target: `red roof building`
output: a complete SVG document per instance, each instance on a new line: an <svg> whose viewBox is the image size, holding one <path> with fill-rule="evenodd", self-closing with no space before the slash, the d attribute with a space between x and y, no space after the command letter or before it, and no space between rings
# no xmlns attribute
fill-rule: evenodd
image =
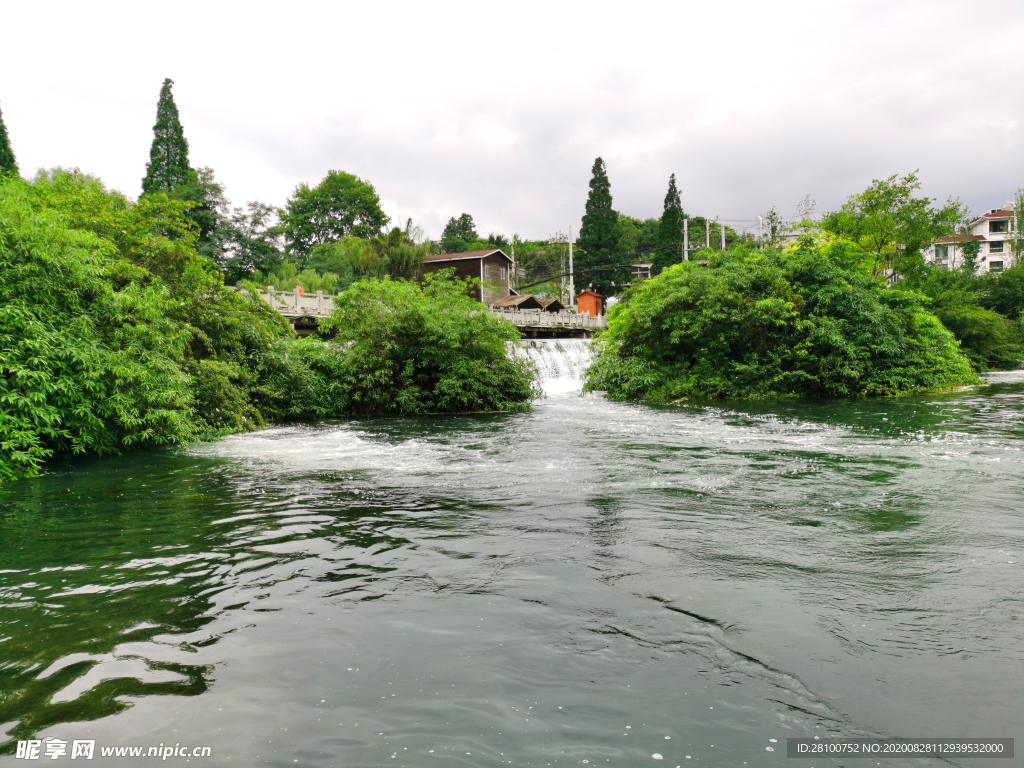
<svg viewBox="0 0 1024 768"><path fill-rule="evenodd" d="M1013 210L1004 208L991 210L969 223L969 234L959 234L940 238L934 241L925 252L926 261L940 264L948 268L958 268L964 264L964 243L977 241L979 248L976 264L977 273L999 272L1012 265L1013 248L1017 241L1016 221L1017 217Z"/></svg>

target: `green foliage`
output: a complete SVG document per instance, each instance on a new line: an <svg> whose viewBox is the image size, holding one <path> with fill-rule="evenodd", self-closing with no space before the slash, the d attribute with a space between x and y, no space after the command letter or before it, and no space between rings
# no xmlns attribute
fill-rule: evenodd
<svg viewBox="0 0 1024 768"><path fill-rule="evenodd" d="M231 216L226 245L229 257L225 261L226 282L234 283L255 272L270 272L280 266L284 259L281 229L278 224L278 212L276 208L253 200L244 208L235 208ZM322 267L315 267L327 272Z"/></svg>
<svg viewBox="0 0 1024 768"><path fill-rule="evenodd" d="M266 275L260 272L255 273L244 283L261 288L273 287L277 290L292 291L296 285L301 287L305 293L314 293L321 291L326 294L331 294L348 286L342 286L339 275L326 271L321 273L310 267L299 271L293 263L286 262L273 271Z"/></svg>
<svg viewBox="0 0 1024 768"><path fill-rule="evenodd" d="M7 479L36 472L40 461L52 455L79 452L111 453L133 446L175 443L257 426L283 412L289 394L268 388L253 360L272 355L291 334L285 320L255 296L223 287L220 271L196 253L186 205L157 192L135 204L88 176L59 170L39 175L33 184L10 179L0 184L0 395L5 404L0 422L0 475Z"/></svg>
<svg viewBox="0 0 1024 768"><path fill-rule="evenodd" d="M473 246L479 239L472 216L464 212L459 218L451 217L443 230L440 245L443 253L459 253L474 250ZM485 244L484 248L489 247Z"/></svg>
<svg viewBox="0 0 1024 768"><path fill-rule="evenodd" d="M331 170L319 185L310 187L304 183L298 186L289 200L282 218L288 252L302 258L307 257L315 246L350 236L369 238L376 237L390 220L381 210L379 198L372 184L348 173Z"/></svg>
<svg viewBox="0 0 1024 768"><path fill-rule="evenodd" d="M11 147L7 129L3 119L2 111L0 111L0 177L7 175L19 176L19 171L15 156Z"/></svg>
<svg viewBox="0 0 1024 768"><path fill-rule="evenodd" d="M579 253L576 257L574 266L580 275L577 279L577 290L591 284L598 292L608 295L615 292L614 284L628 281L628 270L610 268L618 263L618 243L620 235L617 212L613 208L613 203L606 166L602 158L598 157L594 162L579 240Z"/></svg>
<svg viewBox="0 0 1024 768"><path fill-rule="evenodd" d="M913 196L922 187L915 172L901 178L895 175L884 180L874 180L867 190L849 198L840 211L827 214L820 224L821 230L849 243L859 254L875 276L886 274L891 281L920 271L924 264L922 252L934 239L953 234L955 226L963 218L964 210L960 204L950 199L942 209L934 207L930 198Z"/></svg>
<svg viewBox="0 0 1024 768"><path fill-rule="evenodd" d="M188 147L172 92L173 81L168 78L163 82L158 101L156 122L153 127L154 135L146 175L142 183L143 195L158 192L169 193L177 187L194 182L195 173L189 164Z"/></svg>
<svg viewBox="0 0 1024 768"><path fill-rule="evenodd" d="M422 285L386 278L357 282L336 301L336 308L326 326L337 332L333 343L347 349L344 356L331 374L338 387L335 409L362 415L466 412L525 409L534 394L531 369L526 361L507 357L508 344L519 339L519 331L507 321L485 312L466 290L479 282L453 280L453 269L425 275Z"/></svg>
<svg viewBox="0 0 1024 768"><path fill-rule="evenodd" d="M228 216L228 204L223 187L214 178L214 171L207 167L192 169L189 160L189 149L172 92L173 80L165 79L159 96L154 134L147 171L142 183L143 198L164 195L169 199L187 204L183 209L195 228L196 239L194 246L199 254L224 267L225 247L231 239L231 222Z"/></svg>
<svg viewBox="0 0 1024 768"><path fill-rule="evenodd" d="M981 299L982 305L1018 323L1024 322L1024 264L1020 264L998 274L989 274L985 277L987 288L986 294Z"/></svg>
<svg viewBox="0 0 1024 768"><path fill-rule="evenodd" d="M1024 355L1024 336L1019 322L1013 322L995 311L984 308L983 304L991 301L992 292L1000 288L1003 276L977 276L970 264L963 269L950 270L937 265L926 265L922 271L907 279L905 285L922 293L931 299L930 309L954 335L960 343L962 350L978 371L1018 368ZM1009 285L1019 278L1019 272L1011 275ZM1003 295L1010 292L1008 284Z"/></svg>
<svg viewBox="0 0 1024 768"><path fill-rule="evenodd" d="M666 399L685 397L738 398L897 395L948 388L976 381L976 375L952 335L924 308L928 300L916 293L885 288L882 282L865 275L859 267L860 251L846 244L819 245L806 236L798 247L785 252L740 250L712 253L709 268L690 262L670 267L658 276L635 286L611 312L600 355L588 374L587 388L607 390L612 397Z"/></svg>
<svg viewBox="0 0 1024 768"><path fill-rule="evenodd" d="M189 204L171 199L161 193L142 197L136 205L119 192L107 190L100 180L75 170L67 171L59 168L38 173L31 187L32 194L39 206L60 214L73 229L90 231L113 245L118 255L171 283L178 282L189 268L196 268L194 243L195 234L188 218Z"/></svg>
<svg viewBox="0 0 1024 768"><path fill-rule="evenodd" d="M198 435L190 415L193 402L187 375L177 365L190 338L187 329L170 318L174 302L168 291L127 260L117 259L115 245L91 232L73 229L61 213L40 207L29 186L19 180L0 181L0 403L0 480L35 474L41 462L55 453L113 453L129 446L184 442Z"/></svg>
<svg viewBox="0 0 1024 768"><path fill-rule="evenodd" d="M657 239L657 252L653 260L656 267L663 268L682 261L682 251L683 221L685 216L676 184L675 174L671 174L664 204L663 212L659 225Z"/></svg>

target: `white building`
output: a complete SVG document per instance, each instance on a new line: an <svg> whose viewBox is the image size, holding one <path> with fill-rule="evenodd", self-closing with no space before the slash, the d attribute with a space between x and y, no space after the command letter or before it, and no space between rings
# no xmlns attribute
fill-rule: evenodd
<svg viewBox="0 0 1024 768"><path fill-rule="evenodd" d="M924 253L926 261L938 263L948 268L958 268L964 264L963 243L973 241L978 242L980 247L976 263L978 273L999 272L1013 266L1013 242L1017 234L1014 230L1014 211L1005 209L993 209L970 223L970 234L961 234L938 239Z"/></svg>

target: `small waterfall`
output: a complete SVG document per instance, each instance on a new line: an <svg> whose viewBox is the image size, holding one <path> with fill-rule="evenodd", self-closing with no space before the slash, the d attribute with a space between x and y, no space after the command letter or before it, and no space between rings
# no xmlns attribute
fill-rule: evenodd
<svg viewBox="0 0 1024 768"><path fill-rule="evenodd" d="M520 341L518 353L524 355L537 366L539 383L545 395L553 395L582 390L583 376L592 361L593 354L590 347L590 339L527 339Z"/></svg>

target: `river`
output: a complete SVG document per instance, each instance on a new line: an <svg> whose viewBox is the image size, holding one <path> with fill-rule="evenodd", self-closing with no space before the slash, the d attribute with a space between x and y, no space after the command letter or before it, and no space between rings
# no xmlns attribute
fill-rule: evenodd
<svg viewBox="0 0 1024 768"><path fill-rule="evenodd" d="M0 765L27 765L13 756L15 739L95 739L99 745L208 744L214 754L189 765L300 766L783 766L787 737L837 734L918 737L1023 737L1024 665L1024 374L995 374L988 385L948 395L890 400L660 405L616 403L578 393L581 341L530 353L545 365L548 394L530 413L339 422L284 426L179 450L56 463L45 476L0 490L0 733L8 738ZM853 760L845 765L940 765L930 760ZM147 765L157 761L97 757L90 765ZM1017 760L955 760L941 765L1020 765ZM841 760L797 760L797 766L844 765Z"/></svg>

